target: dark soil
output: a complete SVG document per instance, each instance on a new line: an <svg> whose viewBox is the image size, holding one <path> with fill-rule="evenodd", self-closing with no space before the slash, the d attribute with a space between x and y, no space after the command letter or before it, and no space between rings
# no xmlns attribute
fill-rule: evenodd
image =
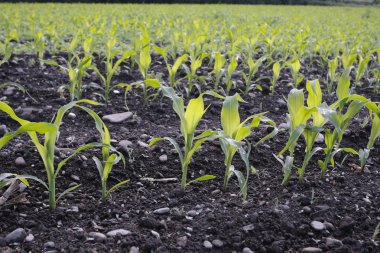
<svg viewBox="0 0 380 253"><path fill-rule="evenodd" d="M217 142L205 143L203 147L194 157L189 170L189 180L204 174L212 174L218 177L214 180L190 185L184 193L180 192L180 180L165 182L143 180L147 178L161 179L170 178L180 178L180 166L178 156L167 143L163 142L150 149L142 146L154 137L170 136L180 141L179 119L172 109L170 100L158 98L144 105L140 90L134 89L127 97L127 104L134 116L121 124L108 124L115 146L123 139L133 142L129 152L123 151L127 160L126 169L120 164L116 165L109 180L109 186L125 179L130 179L129 183L113 193L108 202L101 202L100 177L91 156L99 156L99 150L86 151L69 162L63 169L57 179L57 192L63 192L70 184L79 182L81 186L62 200L55 211L49 211L47 191L36 182L31 181L31 187L25 190L27 203L11 203L0 208L0 252L42 252L47 251L68 252L135 252L133 246L144 252L251 252L246 247L255 252L300 252L307 247L316 247L325 252L380 252L380 247L375 244L380 239L372 236L380 219L380 146L378 141L364 173L357 171L358 163L357 157L350 156L340 165L344 155L338 155L336 165L322 180L316 161L320 156L314 157L306 171L306 182L299 182L295 173L287 185L281 186L282 177L281 164L273 158L285 145L288 135L287 131L282 131L274 138L253 148L250 160L258 172L250 177L248 202L243 205L236 180L230 180L228 192L221 192L224 172L224 157ZM4 96L5 88L0 94L21 115L33 121L50 121L57 109L69 101L68 95L61 99L56 89L68 82L68 77L53 66L40 66L36 57L29 55L20 55L0 67L0 84L10 81L21 83L38 103L16 90L12 95ZM46 180L46 176L42 162L26 134L8 143L0 152L0 171L34 175ZM241 119L264 110L278 124L285 122L286 104L281 101L291 88L286 84L292 80L285 72L281 78L277 93L273 96L268 95L269 82L261 81L264 91L255 90L243 98L248 102L240 105ZM77 118L65 117L58 142L57 161L80 145L97 140L98 135L91 118L78 109L74 109ZM342 146L357 149L365 147L370 133L370 127L361 128L360 124L366 116L364 112L354 119L345 136ZM206 104L212 104L199 126L199 131L205 128L220 129L221 101L205 95ZM125 111L123 91L118 94L112 94L110 107L92 107L100 116ZM33 241L7 245L3 237L18 228L22 228L35 237ZM140 79L138 71L122 65L122 70L115 80L129 83ZM88 235L91 231L105 234L114 229L126 229L132 233L124 236L108 237L104 240L95 240ZM264 127L256 129L248 139L253 144L270 130ZM18 126L9 118L0 112L0 124L14 130ZM167 73L161 59L155 59L153 68L154 73ZM310 226L312 221L325 222L327 228L318 232ZM358 92L379 102L380 96L367 89ZM101 92L91 88L84 93L84 97L101 101L93 92ZM27 166L17 167L14 161L18 157L24 157ZM86 85L92 82L100 84L100 80L93 75L85 78ZM153 214L154 210L166 207L171 208L167 214ZM243 164L236 154L235 167L243 169ZM301 140L297 149L298 154L302 154L304 146ZM214 242L212 249L206 249L204 241ZM166 153L169 159L162 163L158 157ZM323 73L308 74L309 80ZM210 72L212 68L202 67L201 71ZM334 245L329 238L339 239ZM302 155L295 162L302 164ZM271 75L264 71L259 75Z"/></svg>

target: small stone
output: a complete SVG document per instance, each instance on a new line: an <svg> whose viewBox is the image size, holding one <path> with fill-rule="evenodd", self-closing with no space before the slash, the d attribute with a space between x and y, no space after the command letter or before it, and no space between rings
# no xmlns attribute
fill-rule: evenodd
<svg viewBox="0 0 380 253"><path fill-rule="evenodd" d="M26 231L22 228L18 228L16 229L7 235L6 234L5 240L7 244L18 243L22 243L24 241L27 236Z"/></svg>
<svg viewBox="0 0 380 253"><path fill-rule="evenodd" d="M328 222L324 222L324 224L327 230L331 232L335 230L335 227L332 223Z"/></svg>
<svg viewBox="0 0 380 253"><path fill-rule="evenodd" d="M170 208L168 207L163 207L165 208L160 208L153 211L154 214L162 215L167 214L170 212Z"/></svg>
<svg viewBox="0 0 380 253"><path fill-rule="evenodd" d="M153 230L151 230L151 234L157 238L159 239L160 238L160 234L157 232Z"/></svg>
<svg viewBox="0 0 380 253"><path fill-rule="evenodd" d="M342 246L343 246L343 245L342 241L341 241L337 239L328 237L327 239L326 237L326 245L331 248L338 248Z"/></svg>
<svg viewBox="0 0 380 253"><path fill-rule="evenodd" d="M306 247L308 248L303 248L301 251L301 253L321 253L322 251L322 249L313 247Z"/></svg>
<svg viewBox="0 0 380 253"><path fill-rule="evenodd" d="M4 136L7 132L7 129L5 125L0 125L0 137Z"/></svg>
<svg viewBox="0 0 380 253"><path fill-rule="evenodd" d="M21 167L22 167L26 166L26 162L23 157L17 157L15 160L15 162L16 166Z"/></svg>
<svg viewBox="0 0 380 253"><path fill-rule="evenodd" d="M103 116L102 119L105 121L112 123L120 123L132 117L132 112L124 112L122 113L112 114Z"/></svg>
<svg viewBox="0 0 380 253"><path fill-rule="evenodd" d="M186 236L182 236L182 237L177 238L177 244L181 247L185 247L187 243L187 238Z"/></svg>
<svg viewBox="0 0 380 253"><path fill-rule="evenodd" d="M242 228L244 232L248 233L250 231L254 230L254 225L252 224L248 224L250 225L243 226Z"/></svg>
<svg viewBox="0 0 380 253"><path fill-rule="evenodd" d="M319 133L315 141L315 142L319 144L323 144L324 142L324 135L320 133Z"/></svg>
<svg viewBox="0 0 380 253"><path fill-rule="evenodd" d="M26 238L25 237L25 242L30 242L34 241L35 238L33 234L28 234Z"/></svg>
<svg viewBox="0 0 380 253"><path fill-rule="evenodd" d="M250 248L246 247L242 250L242 253L254 253Z"/></svg>
<svg viewBox="0 0 380 253"><path fill-rule="evenodd" d="M134 246L132 246L129 251L129 253L139 253L139 248Z"/></svg>
<svg viewBox="0 0 380 253"><path fill-rule="evenodd" d="M317 231L321 231L325 229L326 229L325 225L322 223L318 221L312 221L311 224L310 224L313 229Z"/></svg>
<svg viewBox="0 0 380 253"><path fill-rule="evenodd" d="M55 247L55 243L52 241L48 241L50 242L46 242L44 245L44 248L47 249L54 249Z"/></svg>
<svg viewBox="0 0 380 253"><path fill-rule="evenodd" d="M13 95L16 90L16 88L11 86L7 87L7 88L3 93L3 95L8 96L9 96Z"/></svg>
<svg viewBox="0 0 380 253"><path fill-rule="evenodd" d="M128 230L122 229L117 229L115 230L109 231L107 234L108 237L114 237L119 235L124 236L131 234L132 233Z"/></svg>
<svg viewBox="0 0 380 253"><path fill-rule="evenodd" d="M73 119L77 118L76 117L76 114L75 114L71 112L68 114L68 118Z"/></svg>
<svg viewBox="0 0 380 253"><path fill-rule="evenodd" d="M166 162L168 159L167 155L165 154L161 155L159 158L160 162Z"/></svg>
<svg viewBox="0 0 380 253"><path fill-rule="evenodd" d="M187 212L186 215L192 217L194 217L198 215L197 211L195 210L191 210Z"/></svg>
<svg viewBox="0 0 380 253"><path fill-rule="evenodd" d="M120 149L126 153L128 153L130 151L130 147L132 147L133 143L131 141L127 140L123 140L118 143L120 144L118 144Z"/></svg>
<svg viewBox="0 0 380 253"><path fill-rule="evenodd" d="M213 247L212 243L209 241L207 240L203 242L203 246L207 249L212 249Z"/></svg>
<svg viewBox="0 0 380 253"><path fill-rule="evenodd" d="M306 206L302 208L302 211L307 214L311 213L311 211L312 211L310 207Z"/></svg>
<svg viewBox="0 0 380 253"><path fill-rule="evenodd" d="M147 148L150 146L146 143L141 141L138 141L138 145L143 148Z"/></svg>
<svg viewBox="0 0 380 253"><path fill-rule="evenodd" d="M105 239L107 239L106 235L102 234L104 233L96 232L91 232L89 233L89 237L96 239L94 240L100 242L107 240Z"/></svg>
<svg viewBox="0 0 380 253"><path fill-rule="evenodd" d="M287 123L282 123L278 126L278 130L281 132L283 132L287 131L289 127Z"/></svg>
<svg viewBox="0 0 380 253"><path fill-rule="evenodd" d="M216 239L212 241L212 243L215 247L219 247L219 248L223 246L224 244L221 240L217 239Z"/></svg>
<svg viewBox="0 0 380 253"><path fill-rule="evenodd" d="M341 222L339 228L341 231L346 232L350 232L353 228L355 225L355 221L350 217L346 216Z"/></svg>
<svg viewBox="0 0 380 253"><path fill-rule="evenodd" d="M73 180L76 181L80 181L80 178L77 176L73 174L69 177Z"/></svg>

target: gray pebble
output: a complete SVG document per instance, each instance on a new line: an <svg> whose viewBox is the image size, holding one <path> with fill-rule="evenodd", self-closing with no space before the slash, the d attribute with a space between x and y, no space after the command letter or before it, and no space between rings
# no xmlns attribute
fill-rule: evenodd
<svg viewBox="0 0 380 253"><path fill-rule="evenodd" d="M168 159L167 155L165 154L161 155L159 158L160 162L166 162Z"/></svg>
<svg viewBox="0 0 380 253"><path fill-rule="evenodd" d="M102 119L105 121L112 123L120 123L132 117L132 112L124 112L122 113L112 114L103 116Z"/></svg>
<svg viewBox="0 0 380 253"><path fill-rule="evenodd" d="M26 242L30 242L34 241L35 238L33 234L28 234L26 238L25 239Z"/></svg>
<svg viewBox="0 0 380 253"><path fill-rule="evenodd" d="M216 247L221 247L225 244L221 241L222 240L216 239L212 241L212 244Z"/></svg>
<svg viewBox="0 0 380 253"><path fill-rule="evenodd" d="M49 249L47 248L51 249L55 248L55 243L52 241L48 241L50 242L46 242L44 245L44 248Z"/></svg>
<svg viewBox="0 0 380 253"><path fill-rule="evenodd" d="M308 248L303 248L301 251L301 253L318 253L322 252L322 249L313 247L306 247Z"/></svg>
<svg viewBox="0 0 380 253"><path fill-rule="evenodd" d="M254 230L254 225L252 224L250 224L245 226L241 229L245 232L248 233L250 231Z"/></svg>
<svg viewBox="0 0 380 253"><path fill-rule="evenodd" d="M16 166L21 167L22 167L26 166L26 162L23 157L17 157L15 160L15 162Z"/></svg>
<svg viewBox="0 0 380 253"><path fill-rule="evenodd" d="M338 248L342 246L343 246L343 245L342 241L341 241L337 239L328 237L327 239L326 237L326 245L331 248Z"/></svg>
<svg viewBox="0 0 380 253"><path fill-rule="evenodd" d="M317 231L321 231L327 228L326 227L323 223L322 223L318 221L312 221L311 224L310 224L313 229Z"/></svg>
<svg viewBox="0 0 380 253"><path fill-rule="evenodd" d="M118 143L120 144L118 144L120 149L126 153L128 153L130 148L131 146L132 148L133 143L131 141L127 140L123 140Z"/></svg>
<svg viewBox="0 0 380 253"><path fill-rule="evenodd" d="M158 215L168 214L170 212L170 208L168 207L163 207L165 208L160 208L153 211L154 214L160 214Z"/></svg>
<svg viewBox="0 0 380 253"><path fill-rule="evenodd" d="M4 136L6 134L7 130L6 126L4 125L0 125L0 137Z"/></svg>
<svg viewBox="0 0 380 253"><path fill-rule="evenodd" d="M203 246L207 249L212 249L213 247L212 243L209 241L207 240L203 242Z"/></svg>
<svg viewBox="0 0 380 253"><path fill-rule="evenodd" d="M177 238L177 244L181 247L185 247L187 243L187 238L186 236L182 236L182 237Z"/></svg>
<svg viewBox="0 0 380 253"><path fill-rule="evenodd" d="M71 112L68 114L68 118L73 119L77 118L76 117L76 114L75 114Z"/></svg>
<svg viewBox="0 0 380 253"><path fill-rule="evenodd" d="M107 240L105 239L107 239L106 235L102 234L104 233L96 232L91 232L89 233L89 237L96 239L94 240L100 242Z"/></svg>
<svg viewBox="0 0 380 253"><path fill-rule="evenodd" d="M317 137L316 138L315 142L319 144L323 144L324 142L324 135L320 133L319 133Z"/></svg>
<svg viewBox="0 0 380 253"><path fill-rule="evenodd" d="M130 234L131 232L129 230L121 229L117 229L115 230L109 231L107 234L108 237L114 237L118 235L125 236Z"/></svg>
<svg viewBox="0 0 380 253"><path fill-rule="evenodd" d="M133 245L130 249L129 253L139 253L139 248L134 246Z"/></svg>
<svg viewBox="0 0 380 253"><path fill-rule="evenodd" d="M242 250L242 253L254 253L250 248L246 247Z"/></svg>
<svg viewBox="0 0 380 253"><path fill-rule="evenodd" d="M7 235L6 234L5 240L7 244L16 243L22 243L25 239L27 236L26 231L22 228L18 228L16 229Z"/></svg>

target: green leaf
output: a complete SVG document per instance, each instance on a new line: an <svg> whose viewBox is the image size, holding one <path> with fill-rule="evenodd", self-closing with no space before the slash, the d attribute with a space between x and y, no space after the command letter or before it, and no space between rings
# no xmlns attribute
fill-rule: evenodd
<svg viewBox="0 0 380 253"><path fill-rule="evenodd" d="M196 182L200 182L205 181L212 180L216 178L216 176L212 175L204 175L202 176L201 176L193 180L188 182L187 185L189 185Z"/></svg>

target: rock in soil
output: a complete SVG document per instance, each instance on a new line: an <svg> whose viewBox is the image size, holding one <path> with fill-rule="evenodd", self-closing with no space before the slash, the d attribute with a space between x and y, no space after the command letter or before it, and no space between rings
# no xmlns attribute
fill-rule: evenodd
<svg viewBox="0 0 380 253"><path fill-rule="evenodd" d="M114 237L119 235L124 236L129 235L131 232L129 230L121 229L117 229L115 230L109 231L107 234L108 237Z"/></svg>
<svg viewBox="0 0 380 253"><path fill-rule="evenodd" d="M5 240L7 244L18 243L22 243L25 239L27 236L26 231L22 228L17 228L7 235L6 234Z"/></svg>
<svg viewBox="0 0 380 253"><path fill-rule="evenodd" d="M112 123L120 123L132 117L132 112L124 112L122 113L112 114L103 116L102 119L105 121Z"/></svg>

